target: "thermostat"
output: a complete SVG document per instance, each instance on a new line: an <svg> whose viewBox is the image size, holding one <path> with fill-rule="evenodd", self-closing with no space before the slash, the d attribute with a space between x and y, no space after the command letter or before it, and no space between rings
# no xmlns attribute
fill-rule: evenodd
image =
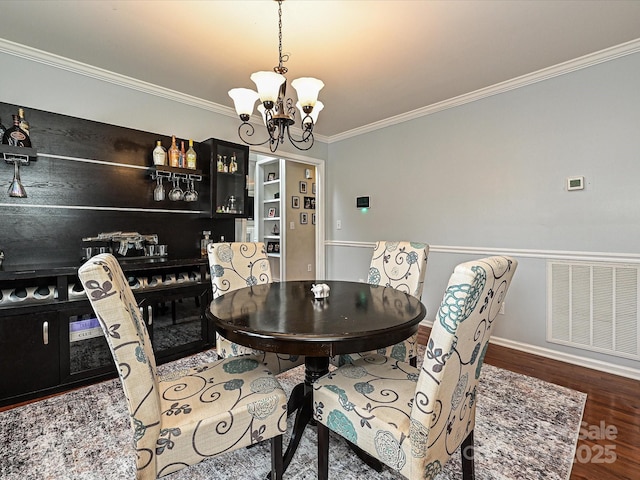
<svg viewBox="0 0 640 480"><path fill-rule="evenodd" d="M368 196L365 196L361 197L357 197L356 200L356 207L359 208L370 208L370 197Z"/></svg>
<svg viewBox="0 0 640 480"><path fill-rule="evenodd" d="M584 179L583 175L578 177L568 177L567 180L567 190L571 191L572 190L580 190L584 189Z"/></svg>

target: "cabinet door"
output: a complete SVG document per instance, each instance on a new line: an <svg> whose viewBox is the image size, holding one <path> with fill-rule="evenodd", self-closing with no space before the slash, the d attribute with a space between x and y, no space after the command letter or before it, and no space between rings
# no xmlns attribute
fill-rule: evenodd
<svg viewBox="0 0 640 480"><path fill-rule="evenodd" d="M0 398L5 398L36 391L59 384L59 325L56 311L30 314L4 316L0 317L0 369L2 376L0 383Z"/></svg>
<svg viewBox="0 0 640 480"><path fill-rule="evenodd" d="M216 218L249 218L247 182L249 147L241 145L214 139L208 139L200 145L203 152L208 151L210 155L210 196L212 216Z"/></svg>

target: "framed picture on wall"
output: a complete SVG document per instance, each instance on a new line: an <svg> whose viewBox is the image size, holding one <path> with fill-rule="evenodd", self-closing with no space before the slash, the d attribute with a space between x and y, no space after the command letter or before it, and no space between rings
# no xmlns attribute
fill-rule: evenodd
<svg viewBox="0 0 640 480"><path fill-rule="evenodd" d="M312 213L312 225L316 225L316 213Z"/></svg>
<svg viewBox="0 0 640 480"><path fill-rule="evenodd" d="M312 183L312 194L315 195L316 193L316 183Z"/></svg>
<svg viewBox="0 0 640 480"><path fill-rule="evenodd" d="M315 197L304 196L304 208L307 209L315 209Z"/></svg>
<svg viewBox="0 0 640 480"><path fill-rule="evenodd" d="M299 189L300 193L305 194L307 193L307 182L303 181L300 181L299 185Z"/></svg>
<svg viewBox="0 0 640 480"><path fill-rule="evenodd" d="M300 197L296 196L292 196L292 208L300 208Z"/></svg>
<svg viewBox="0 0 640 480"><path fill-rule="evenodd" d="M276 208L272 207L268 209L268 217L272 218L276 216Z"/></svg>
<svg viewBox="0 0 640 480"><path fill-rule="evenodd" d="M308 214L306 213L301 213L300 216L300 223L303 224L307 224L308 222Z"/></svg>

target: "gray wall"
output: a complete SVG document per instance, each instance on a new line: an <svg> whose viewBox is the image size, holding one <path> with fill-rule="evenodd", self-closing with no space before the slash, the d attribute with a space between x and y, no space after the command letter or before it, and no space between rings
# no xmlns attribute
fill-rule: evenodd
<svg viewBox="0 0 640 480"><path fill-rule="evenodd" d="M640 87L640 54L633 54L494 96L330 144L327 166L327 277L357 280L366 276L371 251L365 245L378 239L409 239L432 244L423 299L428 306L428 319L433 319L451 271L458 262L501 251L515 255L521 263L506 301L506 313L500 320L496 335L512 342L636 369L640 366L638 361L553 344L545 341L546 309L546 257L577 258L581 252L592 258L620 253L637 262L640 251ZM566 176L585 176L586 189L570 192L565 189ZM370 194L372 207L366 214L355 208L355 196ZM339 219L343 229L335 228Z"/></svg>

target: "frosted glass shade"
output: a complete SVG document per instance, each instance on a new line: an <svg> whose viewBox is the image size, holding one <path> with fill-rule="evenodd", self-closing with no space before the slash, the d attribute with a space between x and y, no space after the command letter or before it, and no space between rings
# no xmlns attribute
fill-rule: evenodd
<svg viewBox="0 0 640 480"><path fill-rule="evenodd" d="M256 100L259 98L258 93L250 89L244 88L233 88L228 93L233 100L236 111L239 116L247 115L250 117L253 111Z"/></svg>
<svg viewBox="0 0 640 480"><path fill-rule="evenodd" d="M314 107L317 101L319 91L324 87L324 83L320 80L310 77L302 77L292 81L291 86L296 89L298 100L303 107L309 106Z"/></svg>
<svg viewBox="0 0 640 480"><path fill-rule="evenodd" d="M263 120L263 122L265 125L266 127L266 110L263 104L259 104L257 108L261 115Z"/></svg>
<svg viewBox="0 0 640 480"><path fill-rule="evenodd" d="M318 116L320 112L324 108L324 104L320 101L317 101L312 111L309 115L315 125L317 122ZM299 109L303 125L304 124L310 123L310 119L308 118L305 119L306 115L299 100L296 104L296 107Z"/></svg>
<svg viewBox="0 0 640 480"><path fill-rule="evenodd" d="M256 85L261 102L276 102L278 98L280 87L286 80L284 76L275 72L265 71L260 71L252 74L250 78Z"/></svg>

